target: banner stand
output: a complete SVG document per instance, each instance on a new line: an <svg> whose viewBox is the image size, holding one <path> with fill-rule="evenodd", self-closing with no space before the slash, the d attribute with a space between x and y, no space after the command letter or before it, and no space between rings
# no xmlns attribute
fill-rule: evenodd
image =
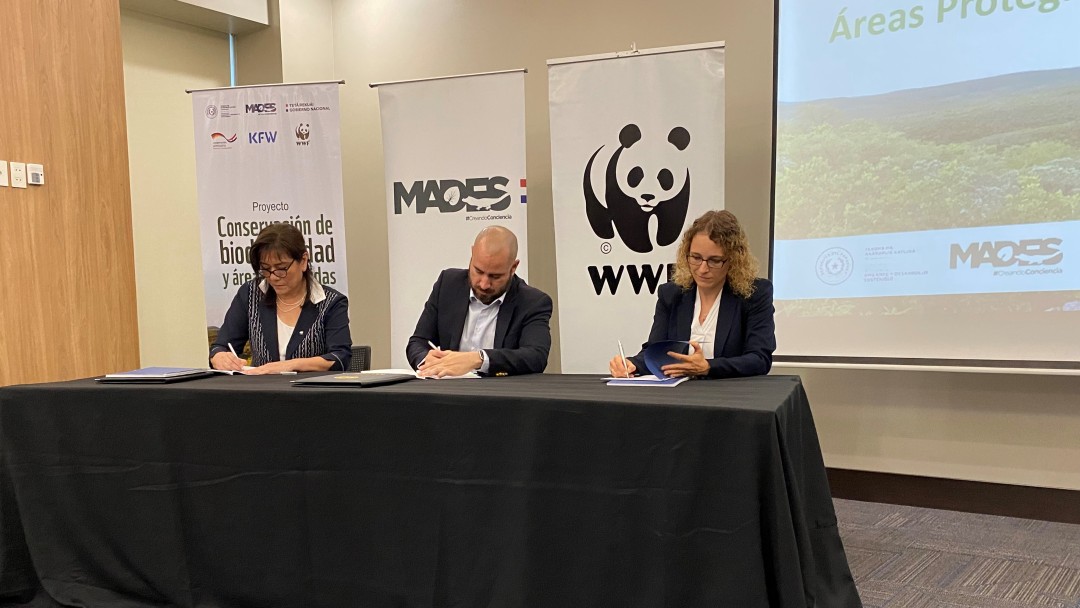
<svg viewBox="0 0 1080 608"><path fill-rule="evenodd" d="M240 286L256 277L247 255L261 228L273 223L293 223L307 238L310 267L318 281L348 295L340 146L339 80L310 83L259 85L192 90L197 183L208 333L213 337Z"/></svg>
<svg viewBox="0 0 1080 608"><path fill-rule="evenodd" d="M390 275L392 368L408 367L405 348L439 273L446 268L468 268L471 245L479 231L490 225L501 225L515 232L519 244L517 276L528 280L525 136L524 69L372 84L379 94L385 166Z"/></svg>
<svg viewBox="0 0 1080 608"><path fill-rule="evenodd" d="M682 231L705 211L724 208L724 94L725 44L718 42L674 47L616 53L548 60L553 196L562 362L562 373L605 373L620 340L630 355L648 338L659 286L670 280Z"/></svg>

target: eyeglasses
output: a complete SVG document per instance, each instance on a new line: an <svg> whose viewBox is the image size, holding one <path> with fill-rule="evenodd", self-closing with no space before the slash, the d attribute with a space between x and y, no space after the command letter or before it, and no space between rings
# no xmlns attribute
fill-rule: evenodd
<svg viewBox="0 0 1080 608"><path fill-rule="evenodd" d="M271 275L281 278L285 278L289 270L295 261L295 259L283 268L277 268L273 269L265 268L260 268L258 272L261 277L267 278Z"/></svg>
<svg viewBox="0 0 1080 608"><path fill-rule="evenodd" d="M708 268L713 269L719 269L730 260L725 258L713 257L706 259L697 254L689 254L686 259L690 265L695 267L700 266L703 262L707 264Z"/></svg>

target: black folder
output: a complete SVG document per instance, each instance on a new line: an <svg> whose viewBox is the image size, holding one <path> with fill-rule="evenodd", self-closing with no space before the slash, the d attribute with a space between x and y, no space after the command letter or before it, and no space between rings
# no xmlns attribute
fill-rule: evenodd
<svg viewBox="0 0 1080 608"><path fill-rule="evenodd" d="M392 384L415 379L416 375L403 373L338 373L293 380L292 383L297 386L346 386L365 387Z"/></svg>

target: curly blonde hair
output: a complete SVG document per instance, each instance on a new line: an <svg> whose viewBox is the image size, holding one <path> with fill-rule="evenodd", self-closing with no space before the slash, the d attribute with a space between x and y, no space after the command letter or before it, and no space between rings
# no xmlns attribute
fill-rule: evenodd
<svg viewBox="0 0 1080 608"><path fill-rule="evenodd" d="M694 280L687 259L692 239L700 233L707 234L712 241L723 248L730 263L726 280L736 294L743 298L748 298L754 292L754 283L759 267L757 260L750 250L747 237L734 214L725 210L709 211L694 221L692 225L684 233L677 253L675 274L673 280L685 290L694 285Z"/></svg>

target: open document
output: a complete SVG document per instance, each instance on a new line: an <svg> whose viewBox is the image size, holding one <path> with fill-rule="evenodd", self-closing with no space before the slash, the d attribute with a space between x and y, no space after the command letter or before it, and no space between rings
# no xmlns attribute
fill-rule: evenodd
<svg viewBox="0 0 1080 608"><path fill-rule="evenodd" d="M646 375L627 378L608 378L607 385L614 386L658 386L669 387L676 386L689 379L686 377L670 378L666 377L658 377L654 375Z"/></svg>

